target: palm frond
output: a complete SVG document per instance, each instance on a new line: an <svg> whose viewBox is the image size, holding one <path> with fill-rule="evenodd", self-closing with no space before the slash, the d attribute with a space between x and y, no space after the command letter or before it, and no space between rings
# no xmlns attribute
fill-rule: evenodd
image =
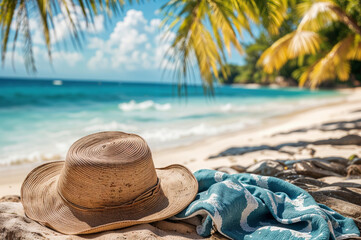
<svg viewBox="0 0 361 240"><path fill-rule="evenodd" d="M272 34L278 34L279 32L279 28L284 20L285 16L286 16L286 12L288 5L288 1L286 0L266 0L268 1L260 0L255 0L256 9L258 10L258 16L262 18L260 18L263 26Z"/></svg>
<svg viewBox="0 0 361 240"><path fill-rule="evenodd" d="M347 37L335 45L325 56L320 58L317 62L310 67L307 72L301 76L300 81L300 85L303 86L308 80L311 88L314 88L324 81L333 79L338 78L344 81L348 79L350 71L350 66L348 58L351 50L353 50L352 43L355 37L353 34L352 36Z"/></svg>
<svg viewBox="0 0 361 240"><path fill-rule="evenodd" d="M265 72L270 73L282 67L289 59L288 52L288 48L290 43L292 39L295 34L295 32L286 35L281 38L273 44L269 48L265 50L259 59L258 62L259 65L263 66Z"/></svg>
<svg viewBox="0 0 361 240"><path fill-rule="evenodd" d="M314 32L310 31L301 31L297 30L293 32L286 35L278 40L274 43L267 49L264 52L261 56L258 62L259 65L263 66L265 72L270 73L280 69L287 61L296 57L302 56L306 54L314 54L320 47L321 40L318 34Z"/></svg>
<svg viewBox="0 0 361 240"><path fill-rule="evenodd" d="M107 16L118 13L120 8L125 4L125 0L106 0L102 1L90 0L35 0L31 1L23 0L0 0L0 16L1 38L1 61L4 64L12 31L14 36L11 40L14 42L14 46L19 39L18 34L20 31L25 45L24 49L25 65L30 71L36 71L32 47L32 37L28 21L29 11L33 15L39 17L39 22L50 60L51 60L52 43L54 40L51 35L51 30L58 28L53 21L55 14L63 14L69 24L69 30L71 38L74 44L80 46L82 30L80 24L81 21L85 21L87 26L89 23L93 23L93 15L103 13ZM75 14L74 8L79 7L81 11ZM15 26L15 30L11 30L11 26ZM129 3L134 1L128 0ZM13 49L15 52L15 47Z"/></svg>
<svg viewBox="0 0 361 240"><path fill-rule="evenodd" d="M302 17L300 24L298 25L298 29L303 30L314 31L318 31L323 28L327 26L334 21L340 21L347 25L349 28L360 35L361 35L361 28L357 24L354 19L347 15L345 11L332 0L320 0L316 1L305 1L297 5L297 9L299 13Z"/></svg>
<svg viewBox="0 0 361 240"><path fill-rule="evenodd" d="M306 83L308 83L309 78L310 74L312 71L314 67L318 62L317 60L316 62L307 68L305 69L302 70L304 71L300 74L299 81L299 86L302 87L306 85Z"/></svg>
<svg viewBox="0 0 361 240"><path fill-rule="evenodd" d="M288 55L289 59L290 59L307 54L314 54L318 51L320 47L321 39L319 35L315 32L311 31L303 31L297 30L295 34L293 36L288 47Z"/></svg>
<svg viewBox="0 0 361 240"><path fill-rule="evenodd" d="M223 75L227 75L227 70L224 68L226 60L226 51L229 55L233 46L241 55L244 52L240 43L244 31L251 33L249 18L259 22L260 13L262 15L261 19L268 24L270 30L274 31L282 23L287 6L287 0L258 1L252 0L253 1L232 0L228 1L216 0L201 0L197 1L171 0L162 7L162 10L166 16L163 24L169 26L167 31L174 31L176 35L172 45L173 60L179 68L179 76L186 78L188 73L190 59L195 59L200 71L201 78L207 86L212 88L214 78L220 76L217 69L221 69Z"/></svg>
<svg viewBox="0 0 361 240"><path fill-rule="evenodd" d="M333 1L327 0L320 1L304 1L297 5L297 9L298 13L302 16L302 20L298 26L298 29L302 30L313 31L318 31L331 23L332 21L339 20L339 16L332 10L336 5Z"/></svg>
<svg viewBox="0 0 361 240"><path fill-rule="evenodd" d="M357 60L361 61L361 36L359 35L354 35L353 43L351 43L351 48L348 54L347 55L347 59L352 60Z"/></svg>
<svg viewBox="0 0 361 240"><path fill-rule="evenodd" d="M4 62L6 55L7 46L9 39L11 25L15 17L15 11L18 7L18 2L16 1L2 1L0 4L0 18L2 43L1 52L1 56L2 62Z"/></svg>
<svg viewBox="0 0 361 240"><path fill-rule="evenodd" d="M229 3L220 1L188 1L172 0L163 7L163 11L172 12L178 17L173 19L171 15L167 15L171 17L165 19L165 23L170 20L168 31L176 30L176 37L173 42L172 46L173 58L180 70L180 77L186 77L188 72L189 63L192 58L196 59L202 79L210 86L212 86L213 76L218 77L218 66L223 66L226 58L225 49L229 51L232 44L241 53L242 48L238 41L237 33L242 35L237 16ZM207 23L210 25L212 32L208 30Z"/></svg>
<svg viewBox="0 0 361 240"><path fill-rule="evenodd" d="M334 21L340 21L347 25L356 34L351 34L347 37L338 43L326 54L308 68L300 77L299 82L302 87L307 83L313 88L324 81L337 78L341 80L347 80L350 72L350 65L349 60L361 60L361 46L360 42L361 33L361 29L353 19L338 5L336 1L330 0L319 0L315 1L309 0L304 0L297 5L297 10L302 18L295 33L287 35L277 41L262 54L259 62L269 74L281 68L288 60L298 56L302 56L306 54L316 54L320 49L322 41L317 32L331 24Z"/></svg>

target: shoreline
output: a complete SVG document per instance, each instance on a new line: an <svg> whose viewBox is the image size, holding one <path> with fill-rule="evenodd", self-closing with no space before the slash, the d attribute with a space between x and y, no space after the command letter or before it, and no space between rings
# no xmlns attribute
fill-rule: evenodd
<svg viewBox="0 0 361 240"><path fill-rule="evenodd" d="M259 146L263 144L273 145L285 142L307 139L311 139L316 140L321 139L326 135L318 132L307 134L310 136L297 136L297 133L277 136L272 135L281 132L290 131L293 129L308 127L326 122L334 121L339 121L347 119L347 114L339 114L343 112L348 112L361 109L361 88L355 89L343 89L339 91L348 94L340 97L337 101L296 111L291 113L272 117L264 120L261 125L256 125L229 133L224 133L209 137L206 139L196 141L190 144L186 145L159 150L153 152L153 159L156 167L164 167L171 164L181 164L186 166L193 172L202 168L213 168L223 166L239 165L244 166L250 165L256 161L260 161L276 153L267 153L263 157L261 153L252 153L239 156L227 157L220 157L209 160L208 158L232 147L249 146ZM29 172L35 167L46 162L40 162L17 165L12 165L0 168L0 197L6 195L20 195L21 184ZM279 154L280 156L287 157L286 155Z"/></svg>
<svg viewBox="0 0 361 240"><path fill-rule="evenodd" d="M319 106L315 106L300 110L290 113L272 117L264 120L261 126L257 125L251 126L247 129L238 130L232 133L224 133L201 140L195 142L189 145L175 147L173 148L160 150L153 153L153 159L157 167L162 167L174 163L182 164L188 167L192 172L205 167L210 168L227 165L224 159L218 159L207 161L208 157L233 146L239 145L244 146L266 144L270 142L276 143L283 140L271 141L274 139L273 134L307 126L319 124L335 120L343 120L344 116L338 119L332 115L336 107L338 111L356 108L361 110L361 88L354 89L343 89L339 91L348 94L343 96L336 102L327 103ZM227 164L232 164L236 163L244 165L249 165L255 162L251 161L231 161ZM173 154L171 163L167 159ZM304 120L311 120L306 124ZM201 162L208 164L202 166ZM320 119L318 116L324 114ZM262 139L266 137L269 139Z"/></svg>

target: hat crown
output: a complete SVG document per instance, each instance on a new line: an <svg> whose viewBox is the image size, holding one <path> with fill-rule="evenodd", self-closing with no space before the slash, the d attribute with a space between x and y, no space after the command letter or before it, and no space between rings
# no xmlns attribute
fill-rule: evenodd
<svg viewBox="0 0 361 240"><path fill-rule="evenodd" d="M76 205L86 208L98 208L118 206L131 201L157 184L157 177L150 150L146 142L138 135L119 132L101 132L95 134L89 135L78 140L69 149L64 166L58 180L58 192L68 201Z"/></svg>

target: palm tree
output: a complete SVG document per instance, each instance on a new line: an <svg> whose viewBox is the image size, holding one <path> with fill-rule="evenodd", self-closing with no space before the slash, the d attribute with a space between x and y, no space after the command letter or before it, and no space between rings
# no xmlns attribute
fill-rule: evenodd
<svg viewBox="0 0 361 240"><path fill-rule="evenodd" d="M240 43L244 30L252 34L250 20L265 27L270 33L274 34L278 33L278 28L282 24L287 8L287 0L270 0L266 1L260 0L231 0L227 1L217 0L171 0L161 8L166 15L164 23L169 25L168 30L177 33L172 45L170 58L174 61L179 79L186 80L192 72L192 66L197 65L204 84L211 87L215 78L219 77L218 68L224 77L227 75L227 68L225 68L227 50L229 55L232 46L242 55L243 49Z"/></svg>
<svg viewBox="0 0 361 240"><path fill-rule="evenodd" d="M302 17L295 31L284 36L277 41L262 54L258 62L268 74L280 69L288 60L295 58L302 58L307 54L312 54L316 56L311 63L300 76L299 83L301 87L307 83L311 88L315 88L321 83L327 80L339 79L345 81L349 79L350 71L350 60L361 60L361 23L359 2L355 0L346 1L330 0L307 0L300 2L297 6L297 11ZM332 42L333 39L327 39L321 32L336 23L342 23L347 29L344 37L328 49L328 42Z"/></svg>
<svg viewBox="0 0 361 240"><path fill-rule="evenodd" d="M76 46L80 46L82 35L81 21L85 21L87 26L90 26L93 21L93 17L98 14L103 14L109 17L120 12L121 7L125 4L124 0L104 0L99 1L93 0L0 0L0 15L1 37L1 60L4 65L9 42L13 42L12 49L14 54L17 41L22 34L24 58L24 62L27 70L35 72L36 68L33 52L32 39L29 20L31 15L38 17L47 49L49 58L51 60L52 43L51 34L51 29L57 27L54 21L54 16L58 14L62 14L67 18L68 28L71 34L72 43ZM80 13L75 13L76 8L80 9ZM130 4L133 0L128 0Z"/></svg>
<svg viewBox="0 0 361 240"><path fill-rule="evenodd" d="M175 73L181 84L189 80L193 67L197 64L204 86L212 87L214 77L218 77L219 73L217 69L221 69L222 74L226 76L227 72L224 67L226 62L226 51L229 55L233 46L240 53L244 52L240 43L244 31L251 32L251 22L261 25L271 33L276 33L284 18L287 8L287 0L226 0L169 0L161 9L164 14L164 27L174 32L176 36L170 49L165 57L171 59L176 67ZM29 71L37 71L33 55L32 38L29 25L29 14L39 15L43 34L49 55L51 61L52 43L50 29L57 27L53 20L54 15L60 13L67 17L72 38L75 45L80 45L82 37L79 18L85 19L86 23L91 25L93 17L97 14L104 14L108 17L120 12L121 7L125 4L126 0L4 0L0 0L0 13L2 62L4 63L9 42L13 42L12 48L14 53L19 33L24 37L24 53L25 65ZM75 6L81 8L81 14L72 15L72 10ZM128 0L127 4L133 1Z"/></svg>

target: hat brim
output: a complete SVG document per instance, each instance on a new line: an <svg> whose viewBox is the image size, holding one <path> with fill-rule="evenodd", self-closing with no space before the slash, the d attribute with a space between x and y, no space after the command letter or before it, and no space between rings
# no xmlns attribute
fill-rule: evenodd
<svg viewBox="0 0 361 240"><path fill-rule="evenodd" d="M29 173L22 186L21 191L21 199L26 215L30 218L44 225L64 234L86 234L122 228L138 224L153 222L168 218L178 213L188 206L195 197L198 190L198 185L197 181L191 172L186 168L180 165L171 165L164 168L156 169L157 175L160 180L161 189L161 193L141 203L125 208L113 209L98 211L86 211L80 210L68 205L57 192L57 181L64 164L63 160L44 164L36 168Z"/></svg>

